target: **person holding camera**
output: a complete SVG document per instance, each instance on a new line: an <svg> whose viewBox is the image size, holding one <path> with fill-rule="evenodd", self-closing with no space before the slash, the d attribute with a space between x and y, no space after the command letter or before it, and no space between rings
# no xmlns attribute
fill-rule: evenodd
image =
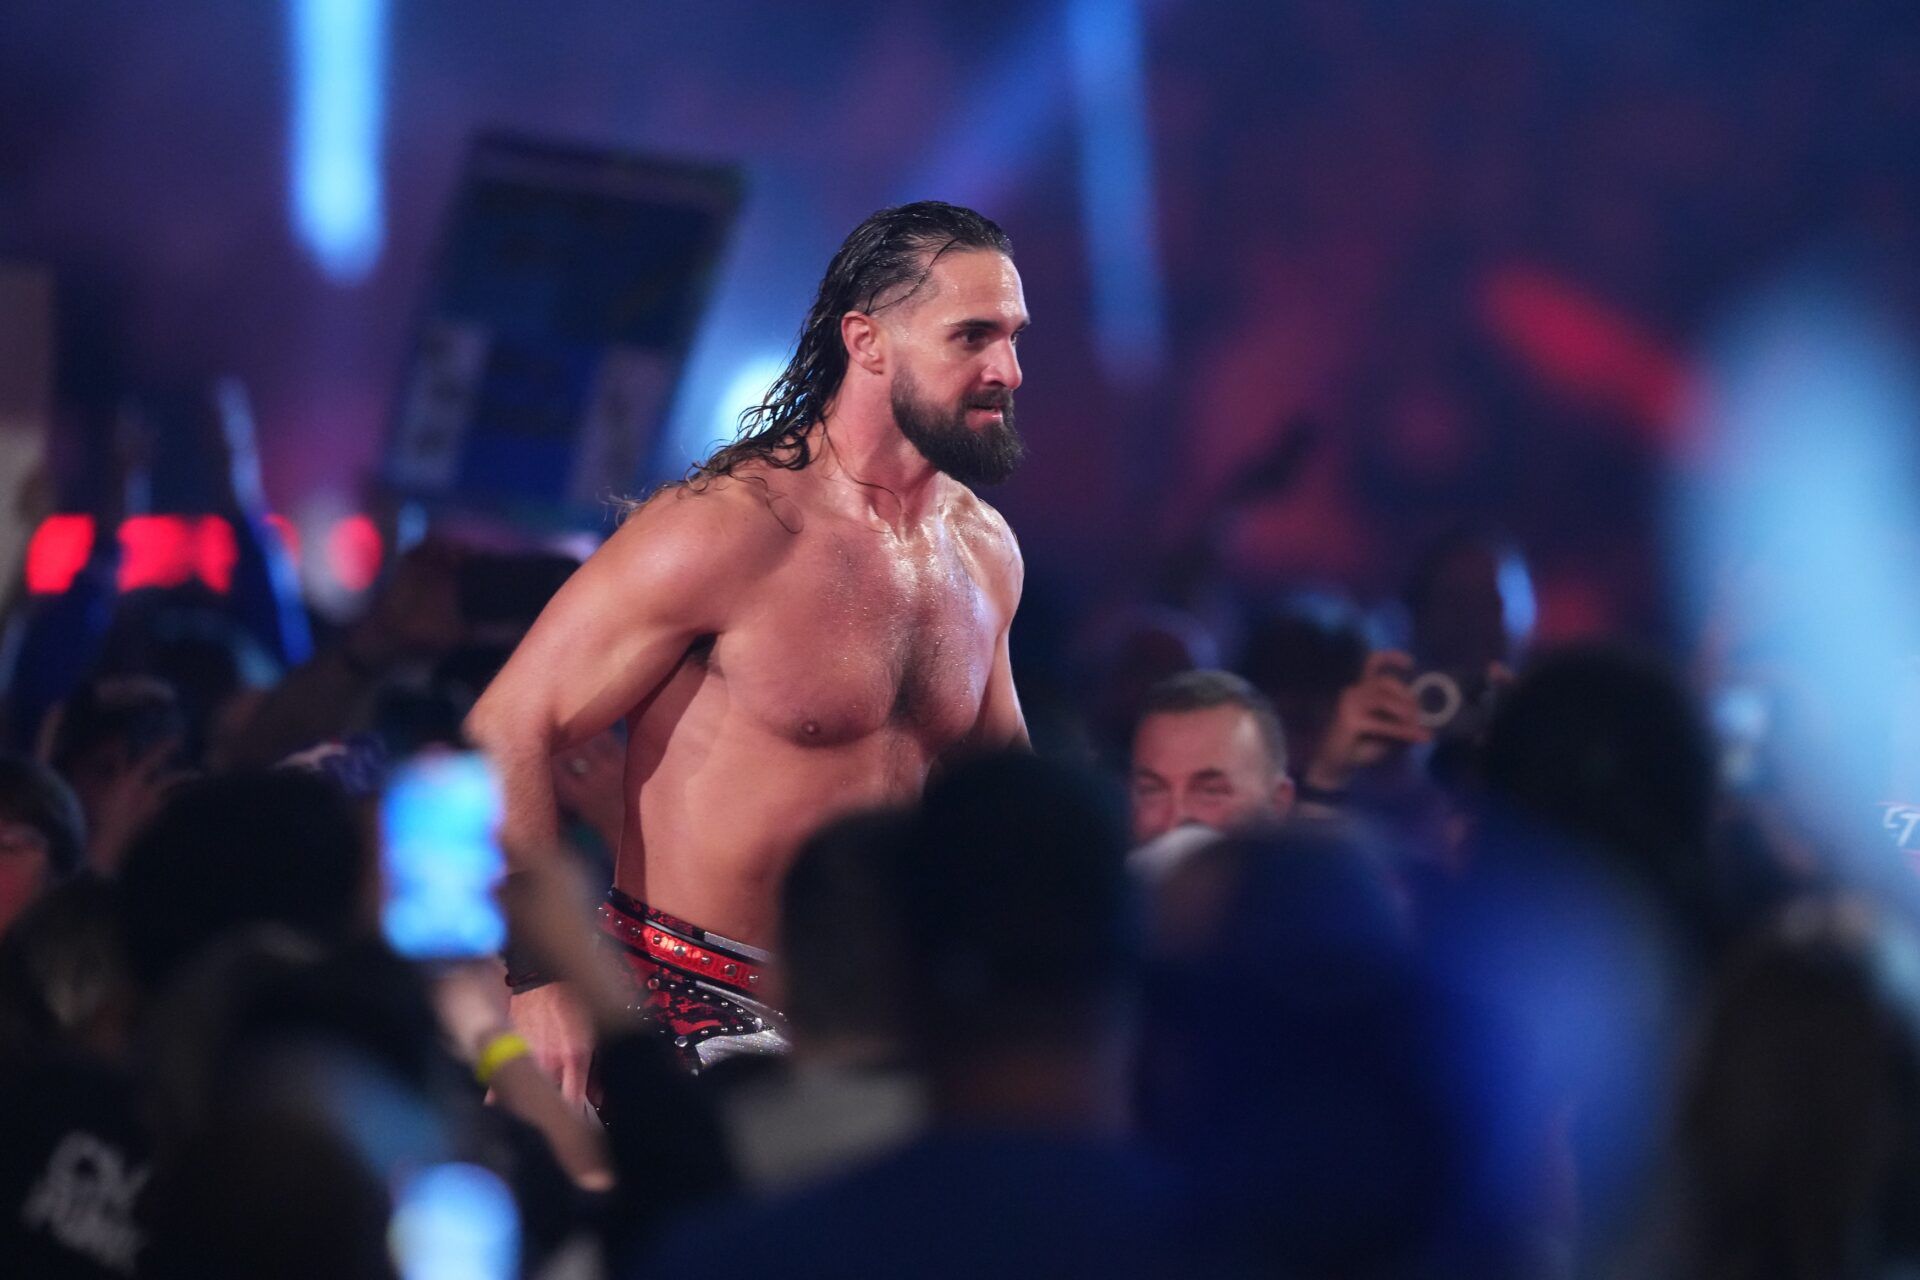
<svg viewBox="0 0 1920 1280"><path fill-rule="evenodd" d="M1434 734L1425 722L1412 674L1412 659L1403 652L1381 651L1368 656L1359 677L1340 692L1328 727L1301 775L1298 797L1308 813L1336 812L1346 801L1357 776L1405 756L1409 749L1431 743Z"/></svg>

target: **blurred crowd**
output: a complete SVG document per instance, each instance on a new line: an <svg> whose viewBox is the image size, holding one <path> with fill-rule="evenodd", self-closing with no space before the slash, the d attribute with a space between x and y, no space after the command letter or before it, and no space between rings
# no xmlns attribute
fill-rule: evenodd
<svg viewBox="0 0 1920 1280"><path fill-rule="evenodd" d="M633 992L592 921L622 826L624 742L611 733L553 771L575 859L511 877L497 892L514 945L578 990L595 1023L594 1109L575 1110L506 1028L501 961L403 958L383 930L382 789L398 764L462 746L462 717L570 565L563 557L420 542L343 625L289 611L266 550L248 549L261 590L115 593L109 547L64 597L18 600L8 621L10 755L0 765L0 1244L10 1274L40 1276L1269 1274L1307 1277L1870 1276L1920 1264L1920 1067L1913 942L1894 907L1848 884L1770 747L1709 718L1699 667L1609 645L1535 653L1523 552L1493 530L1465 528L1423 549L1398 599L1374 610L1325 597L1119 605L1059 638L1023 681L1036 752L954 762L913 810L856 814L809 833L783 888L779 954L793 1053L726 1060L690 1076L632 1007Z"/></svg>
<svg viewBox="0 0 1920 1280"><path fill-rule="evenodd" d="M1134 1275L1810 1280L1920 1275L1920 881L1920 677L1888 680L1888 726L1844 724L1754 619L1708 613L1696 637L1669 616L1659 518L1671 459L1685 450L1689 349L1758 273L1817 249L1862 257L1902 315L1920 313L1917 6L1415 6L1375 3L1169 6L1153 50L1158 221L1174 350L1163 394L1109 391L1068 342L1033 417L1098 423L1038 445L1022 528L1079 548L1146 531L1103 564L1037 564L1011 642L1034 752L951 762L916 805L795 832L776 949L793 1052L682 1069L595 924L627 816L624 738L609 731L554 763L570 859L503 880L494 896L515 950L577 991L595 1029L591 1108L571 1106L507 1024L507 967L496 955L405 955L387 928L394 879L381 814L398 769L466 748L470 708L578 558L512 532L443 528L421 540L376 511L397 554L362 600L306 601L267 508L244 395L182 391L164 432L105 402L120 373L89 367L85 465L68 466L100 533L69 586L34 596L0 576L0 1277ZM147 82L64 93L67 63L35 54L19 76L20 147L62 182L0 195L56 246L165 244L149 326L217 324L180 348L233 350L294 325L232 325L267 275L190 202L98 200L83 139ZM124 590L123 520L176 507L224 520L220 571L169 589ZM897 82L942 83L938 28L871 46ZM1836 797L1817 767L1885 728L1888 768ZM1566 618L1660 641L1536 645L1539 596ZM96 246L73 316L108 315L106 280L146 278ZM1078 224L1034 216L1035 262L1074 262ZM820 101L794 48L782 27L774 101ZM745 137L754 95L678 95ZM808 112L790 112L799 154L850 164ZM1498 511L1528 536L1471 524L1434 536L1460 510ZM523 57L524 102L563 101ZM177 234L113 233L124 208Z"/></svg>

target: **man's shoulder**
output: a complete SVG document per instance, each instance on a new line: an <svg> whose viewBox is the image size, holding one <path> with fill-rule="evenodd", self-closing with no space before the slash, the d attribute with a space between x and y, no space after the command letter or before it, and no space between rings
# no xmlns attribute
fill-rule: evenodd
<svg viewBox="0 0 1920 1280"><path fill-rule="evenodd" d="M737 474L697 479L664 486L631 508L607 545L627 554L650 555L666 550L699 558L778 555L804 527L804 515L791 490L755 469Z"/></svg>
<svg viewBox="0 0 1920 1280"><path fill-rule="evenodd" d="M952 483L952 494L948 502L949 515L956 525L1017 547L1011 526L1001 513L971 488L956 481Z"/></svg>
<svg viewBox="0 0 1920 1280"><path fill-rule="evenodd" d="M779 526L779 518L788 506L797 505L800 473L755 459L743 462L730 472L714 475L698 475L660 486L644 499L631 504L622 525L640 520L661 521L737 520L755 514L761 521Z"/></svg>
<svg viewBox="0 0 1920 1280"><path fill-rule="evenodd" d="M970 551L977 562L1017 596L1024 579L1024 563L1018 542L1008 521L991 505L968 487L954 483L955 492L947 506L949 525L955 536Z"/></svg>

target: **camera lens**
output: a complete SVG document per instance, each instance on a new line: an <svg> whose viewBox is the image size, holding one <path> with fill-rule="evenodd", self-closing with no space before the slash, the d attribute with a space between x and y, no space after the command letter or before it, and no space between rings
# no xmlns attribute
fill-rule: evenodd
<svg viewBox="0 0 1920 1280"><path fill-rule="evenodd" d="M1458 715L1465 703L1459 684L1450 676L1442 672L1430 671L1418 676L1409 686L1416 703L1418 722L1427 729L1439 729L1447 725Z"/></svg>

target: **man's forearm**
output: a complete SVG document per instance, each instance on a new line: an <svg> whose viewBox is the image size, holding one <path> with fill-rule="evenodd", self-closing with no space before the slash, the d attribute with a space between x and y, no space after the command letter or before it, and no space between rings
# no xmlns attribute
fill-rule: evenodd
<svg viewBox="0 0 1920 1280"><path fill-rule="evenodd" d="M521 740L489 741L479 726L469 724L469 735L493 763L500 785L503 805L499 839L508 875L549 867L561 854L558 815L546 750L541 743ZM517 994L551 982L552 976L516 937L510 937L502 958L507 967L507 984Z"/></svg>
<svg viewBox="0 0 1920 1280"><path fill-rule="evenodd" d="M479 744L493 763L500 783L503 805L500 838L509 873L543 866L560 852L560 828L558 807L551 779L549 754L544 744L536 742L490 743L482 739Z"/></svg>

